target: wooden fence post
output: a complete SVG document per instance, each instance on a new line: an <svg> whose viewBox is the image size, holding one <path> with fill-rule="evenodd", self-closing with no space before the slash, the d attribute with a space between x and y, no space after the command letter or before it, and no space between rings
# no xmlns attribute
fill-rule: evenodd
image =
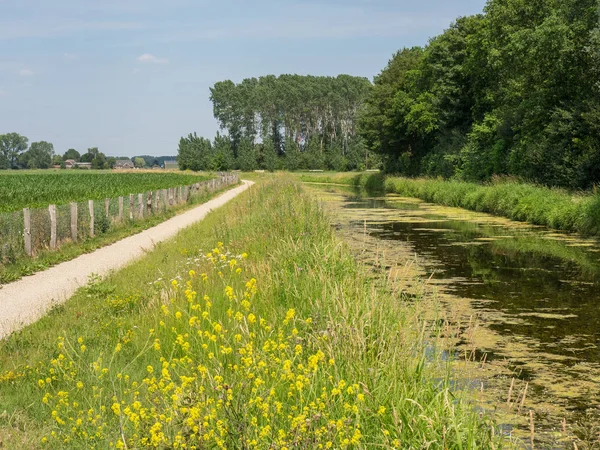
<svg viewBox="0 0 600 450"><path fill-rule="evenodd" d="M157 190L154 194L154 208L155 213L159 213L160 211L160 190Z"/></svg>
<svg viewBox="0 0 600 450"><path fill-rule="evenodd" d="M106 198L105 201L105 214L107 218L110 217L110 198Z"/></svg>
<svg viewBox="0 0 600 450"><path fill-rule="evenodd" d="M185 201L183 197L183 187L181 186L179 186L178 190L179 202L182 203Z"/></svg>
<svg viewBox="0 0 600 450"><path fill-rule="evenodd" d="M56 249L57 243L57 230L56 209L56 205L52 204L48 206L51 226L50 233L50 249Z"/></svg>
<svg viewBox="0 0 600 450"><path fill-rule="evenodd" d="M94 203L93 199L88 201L88 206L90 218L90 237L94 237L95 236L94 231L94 221L95 223L94 216Z"/></svg>
<svg viewBox="0 0 600 450"><path fill-rule="evenodd" d="M170 207L173 203L173 195L172 188L168 188L169 201L169 205Z"/></svg>
<svg viewBox="0 0 600 450"><path fill-rule="evenodd" d="M129 212L130 220L133 220L134 218L134 194L130 194L129 201Z"/></svg>
<svg viewBox="0 0 600 450"><path fill-rule="evenodd" d="M146 205L147 215L150 216L152 215L153 211L153 191L149 191L147 195Z"/></svg>
<svg viewBox="0 0 600 450"><path fill-rule="evenodd" d="M144 215L143 213L144 211L144 204L143 195L144 194L140 193L138 195L138 210L139 218L142 219Z"/></svg>
<svg viewBox="0 0 600 450"><path fill-rule="evenodd" d="M78 205L75 201L70 204L71 210L71 238L73 242L76 242L78 237Z"/></svg>
<svg viewBox="0 0 600 450"><path fill-rule="evenodd" d="M118 206L119 210L118 215L118 220L120 221L124 220L123 219L124 199L123 198L121 195L118 199Z"/></svg>
<svg viewBox="0 0 600 450"><path fill-rule="evenodd" d="M29 208L23 208L24 224L24 241L25 251L28 256L33 256L31 236L31 217Z"/></svg>

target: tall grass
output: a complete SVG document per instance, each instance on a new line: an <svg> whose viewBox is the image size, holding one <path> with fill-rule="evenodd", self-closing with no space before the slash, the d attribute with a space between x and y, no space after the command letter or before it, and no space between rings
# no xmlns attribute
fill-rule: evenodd
<svg viewBox="0 0 600 450"><path fill-rule="evenodd" d="M139 262L101 282L95 282L49 316L7 339L0 347L0 396L7 413L0 417L0 437L10 444L36 448L43 440L48 448L184 448L299 448L489 448L495 445L490 421L473 410L461 393L451 390L452 380L434 324L422 321L423 301L406 299L380 287L353 258L348 248L333 235L330 221L318 204L297 183L278 178L251 189L198 225L181 232L174 241L160 245Z"/></svg>
<svg viewBox="0 0 600 450"><path fill-rule="evenodd" d="M550 188L508 179L498 179L488 184L481 184L466 182L425 178L409 178L385 176L381 174L341 174L334 178L327 176L301 176L301 180L307 182L332 182L366 188L374 192L396 193L405 196L419 198L432 203L478 211L566 231L573 231L588 235L600 235L600 195L589 193L574 194L560 188Z"/></svg>

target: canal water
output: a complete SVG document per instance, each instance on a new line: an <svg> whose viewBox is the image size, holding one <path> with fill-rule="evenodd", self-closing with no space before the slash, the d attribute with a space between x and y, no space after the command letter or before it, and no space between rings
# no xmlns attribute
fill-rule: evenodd
<svg viewBox="0 0 600 450"><path fill-rule="evenodd" d="M523 437L529 436L533 425L535 441L544 448L561 448L575 437L600 445L600 241L465 210L440 206L397 196L374 197L351 189L310 185L334 218L335 226L351 246L359 259L394 278L406 292L409 299L414 294L436 296L446 309L449 320L460 330L454 355L464 377L486 409L492 412L507 434Z"/></svg>

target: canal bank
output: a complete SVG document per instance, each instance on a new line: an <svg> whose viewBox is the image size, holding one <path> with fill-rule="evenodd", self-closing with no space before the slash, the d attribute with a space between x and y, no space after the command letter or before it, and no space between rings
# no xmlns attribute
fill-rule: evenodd
<svg viewBox="0 0 600 450"><path fill-rule="evenodd" d="M437 178L411 178L385 175L381 173L366 173L346 173L298 174L302 182L342 184L366 189L371 194L389 193L410 197L445 206L456 207L479 212L484 212L518 221L547 226L551 228L588 235L600 235L600 196L596 190L572 192L559 188L548 187L524 182L508 177L498 177L485 184Z"/></svg>

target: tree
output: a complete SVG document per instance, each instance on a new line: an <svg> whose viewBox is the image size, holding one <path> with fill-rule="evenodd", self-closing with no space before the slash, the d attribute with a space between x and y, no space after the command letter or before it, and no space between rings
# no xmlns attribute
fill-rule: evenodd
<svg viewBox="0 0 600 450"><path fill-rule="evenodd" d="M135 158L139 158L137 157L144 159L144 166L140 166L143 167L152 167L154 162L156 158L154 156L146 155L137 155L133 157L132 160L133 161L135 162Z"/></svg>
<svg viewBox="0 0 600 450"><path fill-rule="evenodd" d="M295 141L291 138L287 138L285 142L285 168L290 171L295 171L300 169L302 163L301 158L301 154L297 145Z"/></svg>
<svg viewBox="0 0 600 450"><path fill-rule="evenodd" d="M212 169L220 171L228 171L234 168L235 164L235 159L230 139L226 136L222 136L218 131L213 143L213 154Z"/></svg>
<svg viewBox="0 0 600 450"><path fill-rule="evenodd" d="M324 155L328 148L344 153L347 149L347 145L357 133L357 117L372 84L365 78L341 74L336 77L320 77L283 74L279 76L267 75L258 78L247 78L236 84L229 80L217 82L211 89L211 100L213 104L213 112L222 129L227 130L235 156L239 162L241 141L247 138L255 148L254 159L264 168L266 156L270 166L282 166L279 160L270 160L271 155L264 152L264 144L254 144L256 140L271 141L278 157L286 156L285 142L290 139L295 141L299 151L304 152L306 146L312 143L311 152L298 154L293 165L320 168L324 168Z"/></svg>
<svg viewBox="0 0 600 450"><path fill-rule="evenodd" d="M88 148L87 152L80 157L80 162L87 162L91 163L93 159L97 156L98 152L99 152L97 147L92 147L94 148Z"/></svg>
<svg viewBox="0 0 600 450"><path fill-rule="evenodd" d="M80 153L76 150L71 148L66 151L63 156L63 160L67 161L65 160L71 159L76 161L80 161L79 160L81 156Z"/></svg>
<svg viewBox="0 0 600 450"><path fill-rule="evenodd" d="M146 163L143 157L135 157L134 160L134 166L137 168L142 168L144 167Z"/></svg>
<svg viewBox="0 0 600 450"><path fill-rule="evenodd" d="M211 170L212 162L212 146L210 140L197 136L195 132L194 134L189 134L187 138L181 138L179 144L177 160L181 170L191 170L195 171L206 170Z"/></svg>
<svg viewBox="0 0 600 450"><path fill-rule="evenodd" d="M108 169L109 165L106 157L104 153L100 152L97 152L94 157L91 161L91 168L94 169Z"/></svg>
<svg viewBox="0 0 600 450"><path fill-rule="evenodd" d="M369 164L369 153L364 142L360 137L356 137L349 143L348 148L346 155L347 164L346 169L353 171L363 171L372 168Z"/></svg>
<svg viewBox="0 0 600 450"><path fill-rule="evenodd" d="M258 165L254 146L249 138L242 138L240 142L238 152L238 156L237 160L239 169L243 171L253 171L258 169Z"/></svg>
<svg viewBox="0 0 600 450"><path fill-rule="evenodd" d="M425 174L485 181L495 175L514 175L541 183L576 188L586 188L600 182L600 142L597 138L600 127L600 40L599 9L596 0L563 1L559 0L488 0L484 14L460 18L440 35L432 39L425 48L405 49L395 54L386 67L377 77L360 115L360 131L369 150L382 155L387 170L413 175Z"/></svg>
<svg viewBox="0 0 600 450"><path fill-rule="evenodd" d="M63 162L63 158L59 155L56 155L56 154L52 156L52 160L51 164L54 165L59 165Z"/></svg>
<svg viewBox="0 0 600 450"><path fill-rule="evenodd" d="M423 49L418 47L404 49L394 54L388 64L374 80L374 84L359 118L359 126L361 134L370 150L384 156L387 161L387 169L391 171L397 171L401 160L411 156L414 147L418 145L417 138L409 133L405 118L408 114L412 106L412 97L409 93L413 88L423 56Z"/></svg>
<svg viewBox="0 0 600 450"><path fill-rule="evenodd" d="M263 141L262 148L262 168L271 172L273 172L278 169L278 154L273 141L269 136Z"/></svg>
<svg viewBox="0 0 600 450"><path fill-rule="evenodd" d="M28 151L22 153L19 159L21 166L31 169L48 169L51 165L54 152L53 144L43 141L32 143Z"/></svg>
<svg viewBox="0 0 600 450"><path fill-rule="evenodd" d="M20 135L17 133L8 133L0 135L0 169L5 169L16 168L18 163L19 157L22 153L26 151L28 146L28 139L24 136Z"/></svg>
<svg viewBox="0 0 600 450"><path fill-rule="evenodd" d="M319 144L318 137L314 136L316 137L311 138L305 148L302 159L303 161L301 168L305 169L314 170L321 170L325 168L325 160L323 152ZM341 154L341 149L336 152ZM335 147L331 147L332 151Z"/></svg>

